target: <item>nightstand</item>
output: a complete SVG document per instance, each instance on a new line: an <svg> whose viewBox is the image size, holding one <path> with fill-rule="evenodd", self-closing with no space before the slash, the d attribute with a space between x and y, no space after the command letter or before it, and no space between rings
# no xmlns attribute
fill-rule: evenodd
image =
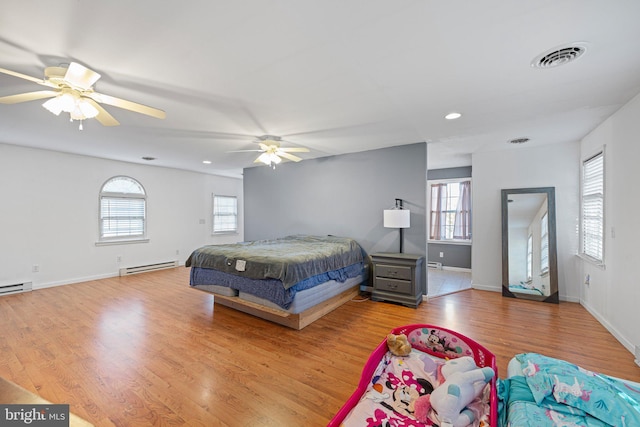
<svg viewBox="0 0 640 427"><path fill-rule="evenodd" d="M406 254L402 253L375 253L370 255L373 267L373 290L371 298L374 301L386 301L399 303L416 309L422 301L422 289L421 289L423 270L422 266L424 257L419 255Z"/></svg>

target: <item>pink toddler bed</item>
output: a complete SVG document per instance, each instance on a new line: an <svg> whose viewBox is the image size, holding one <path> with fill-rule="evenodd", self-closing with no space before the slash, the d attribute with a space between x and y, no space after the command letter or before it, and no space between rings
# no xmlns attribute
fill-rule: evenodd
<svg viewBox="0 0 640 427"><path fill-rule="evenodd" d="M431 393L442 381L439 369L447 360L464 356L472 356L478 367L491 367L495 374L482 395L469 406L476 416L475 426L498 426L498 405L496 381L498 375L495 356L484 347L473 340L457 332L437 326L425 324L415 324L395 328L390 332L394 334L405 334L412 347L411 355L404 357L395 356L388 350L386 337L372 353L364 367L359 384L352 395L329 423L328 427L349 426L368 426L419 427L437 425L434 421L420 422L414 418L412 402L421 395Z"/></svg>

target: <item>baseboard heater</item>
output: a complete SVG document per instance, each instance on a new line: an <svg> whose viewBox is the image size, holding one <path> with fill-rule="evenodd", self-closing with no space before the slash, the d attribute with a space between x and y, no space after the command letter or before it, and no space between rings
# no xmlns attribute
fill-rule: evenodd
<svg viewBox="0 0 640 427"><path fill-rule="evenodd" d="M0 285L0 295L4 295L18 293L27 292L32 291L32 282L27 282L23 283L14 284L6 285Z"/></svg>
<svg viewBox="0 0 640 427"><path fill-rule="evenodd" d="M437 269L442 269L442 263L440 262L428 262L428 268Z"/></svg>
<svg viewBox="0 0 640 427"><path fill-rule="evenodd" d="M119 275L123 276L154 271L171 268L178 267L178 260L172 261L132 267L122 268L119 271Z"/></svg>

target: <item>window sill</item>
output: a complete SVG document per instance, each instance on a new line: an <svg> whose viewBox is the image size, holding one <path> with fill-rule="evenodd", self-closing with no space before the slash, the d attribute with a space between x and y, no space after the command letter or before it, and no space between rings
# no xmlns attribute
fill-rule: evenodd
<svg viewBox="0 0 640 427"><path fill-rule="evenodd" d="M458 245L464 245L471 246L473 241L469 240L438 240L428 239L428 244L437 244Z"/></svg>
<svg viewBox="0 0 640 427"><path fill-rule="evenodd" d="M95 246L100 246L119 245L128 244L147 243L151 240L147 238L142 238L140 239L119 239L99 241L95 242Z"/></svg>
<svg viewBox="0 0 640 427"><path fill-rule="evenodd" d="M596 260L592 258L587 255L579 253L577 256L584 261L599 268L603 270L606 270L606 266L605 266L604 262Z"/></svg>
<svg viewBox="0 0 640 427"><path fill-rule="evenodd" d="M237 235L240 233L237 231L223 231L219 232L214 232L213 231L212 236L227 235Z"/></svg>

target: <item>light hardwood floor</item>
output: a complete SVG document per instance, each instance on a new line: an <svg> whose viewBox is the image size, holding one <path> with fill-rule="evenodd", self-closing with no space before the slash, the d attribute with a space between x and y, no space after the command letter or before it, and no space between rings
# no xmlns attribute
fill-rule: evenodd
<svg viewBox="0 0 640 427"><path fill-rule="evenodd" d="M633 356L582 307L574 303L548 304L502 298L499 293L471 290L436 298L414 309L381 302L349 302L299 332L214 304L210 295L188 287L188 269L181 268L44 289L0 298L0 375L55 403L70 403L72 412L99 426L189 425L202 426L324 426L353 392L368 355L393 327L415 323L430 323L459 331L483 344L497 356L500 377L504 377L509 359L519 352L538 352L571 361L586 368L640 382L640 368L633 362Z"/></svg>

